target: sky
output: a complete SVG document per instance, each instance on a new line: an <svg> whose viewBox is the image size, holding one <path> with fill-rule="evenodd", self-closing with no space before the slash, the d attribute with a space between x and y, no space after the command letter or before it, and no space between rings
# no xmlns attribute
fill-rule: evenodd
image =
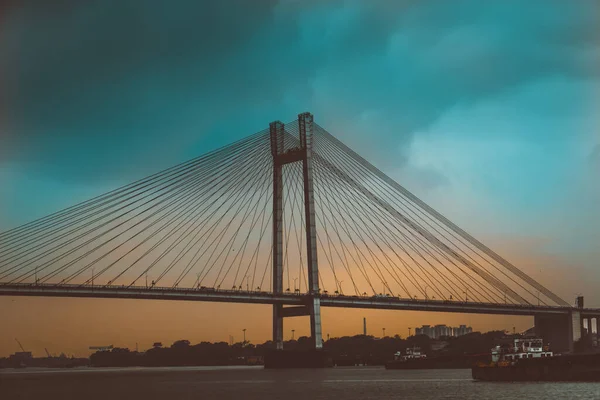
<svg viewBox="0 0 600 400"><path fill-rule="evenodd" d="M56 1L10 0L0 4L0 231L9 229L173 165L263 129L273 120L289 121L305 110L314 113L315 121L433 207L571 303L577 293L586 295L586 305L600 307L599 295L600 181L600 2L583 0L498 1L239 1L203 2L183 0ZM269 307L123 300L0 298L0 357L16 350L15 336L40 355L45 347L86 356L87 346L107 343L131 347L178 340L224 340L247 327L251 340L262 342L271 335ZM407 327L430 323L470 323L475 329L529 329L530 319L418 313L324 310L324 331L334 335L359 333L364 315L374 328L406 335ZM285 327L308 333L308 320L296 319Z"/></svg>

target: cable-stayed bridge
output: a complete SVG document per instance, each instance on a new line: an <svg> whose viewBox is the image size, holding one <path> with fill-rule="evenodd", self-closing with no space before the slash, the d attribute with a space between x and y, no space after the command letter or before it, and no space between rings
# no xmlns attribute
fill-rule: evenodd
<svg viewBox="0 0 600 400"><path fill-rule="evenodd" d="M600 315L600 310L575 308L417 198L317 124L307 112L291 123L272 122L269 128L234 143L89 200L0 234L0 295L160 299L273 304L273 341L282 346L284 317L308 315L311 321L311 336L316 348L322 347L320 306L480 313L536 316L536 325L549 336L549 330L562 332L557 337L571 342L579 337L581 319Z"/></svg>

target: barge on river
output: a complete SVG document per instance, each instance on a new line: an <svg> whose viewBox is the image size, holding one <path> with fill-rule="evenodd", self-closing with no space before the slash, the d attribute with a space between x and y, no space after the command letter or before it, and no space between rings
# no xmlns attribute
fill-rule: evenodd
<svg viewBox="0 0 600 400"><path fill-rule="evenodd" d="M486 381L600 381L600 353L592 354L554 355L540 338L515 338L512 347L496 346L492 351L491 363L479 363L472 367L472 376L475 380Z"/></svg>

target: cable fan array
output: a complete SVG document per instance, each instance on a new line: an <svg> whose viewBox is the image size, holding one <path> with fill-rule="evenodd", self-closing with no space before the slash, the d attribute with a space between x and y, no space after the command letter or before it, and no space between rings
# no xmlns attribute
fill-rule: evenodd
<svg viewBox="0 0 600 400"><path fill-rule="evenodd" d="M269 292L272 286L272 259L273 179L269 132L264 130L239 141L82 203L0 234L0 284L107 285L138 287L204 288ZM388 296L412 299L461 300L486 303L566 305L564 301L439 214L343 144L319 125L314 124L313 174L320 286L322 295ZM283 166L283 278L285 293L300 294L307 292L306 239L302 163L296 162ZM299 147L298 122L285 124L284 149Z"/></svg>

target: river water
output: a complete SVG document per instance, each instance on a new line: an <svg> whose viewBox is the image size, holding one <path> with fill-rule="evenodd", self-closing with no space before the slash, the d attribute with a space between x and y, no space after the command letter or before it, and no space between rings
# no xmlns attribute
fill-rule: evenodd
<svg viewBox="0 0 600 400"><path fill-rule="evenodd" d="M381 367L351 367L310 370L265 370L261 367L183 367L179 368L87 368L68 370L0 370L0 400L22 399L67 400L71 399L108 400L131 399L190 399L199 400L222 399L259 400L279 399L292 400L310 400L331 399L340 400L433 399L523 399L529 400L544 399L600 399L600 383L498 383L476 382L471 379L470 370L386 370Z"/></svg>

